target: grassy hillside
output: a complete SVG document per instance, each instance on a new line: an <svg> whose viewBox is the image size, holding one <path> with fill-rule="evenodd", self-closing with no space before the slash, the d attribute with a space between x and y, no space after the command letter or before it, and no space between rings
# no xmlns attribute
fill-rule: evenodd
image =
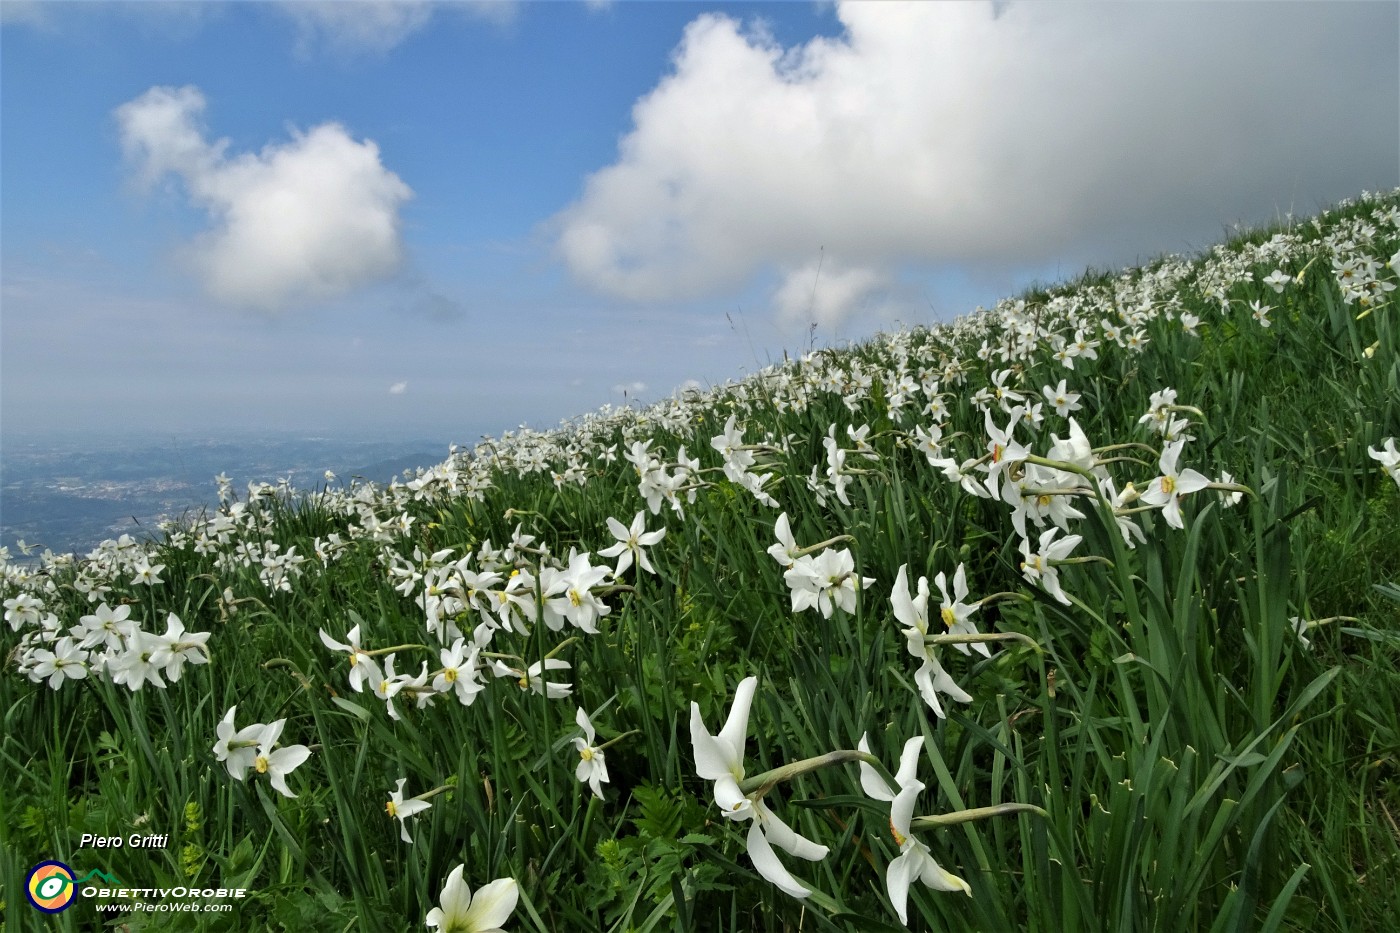
<svg viewBox="0 0 1400 933"><path fill-rule="evenodd" d="M1400 192L1360 197L1305 223L1250 234L1193 259L1174 258L1027 294L948 324L813 353L734 383L641 410L602 410L549 433L512 432L392 486L222 489L220 512L150 548L110 542L84 559L50 558L36 574L5 567L0 894L12 929L85 930L120 917L135 929L387 931L418 929L605 930L1382 930L1400 914L1400 473L1391 438L1400 437ZM50 919L26 902L25 877L44 859L73 869L44 890L76 902ZM81 893L92 870L148 891L134 900ZM82 845L83 834L124 839L121 849ZM172 913L185 903L227 905L224 912ZM170 892L226 889L207 902Z"/></svg>

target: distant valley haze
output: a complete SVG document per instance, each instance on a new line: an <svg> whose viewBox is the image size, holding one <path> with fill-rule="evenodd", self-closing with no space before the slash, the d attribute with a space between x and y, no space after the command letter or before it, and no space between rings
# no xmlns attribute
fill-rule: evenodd
<svg viewBox="0 0 1400 933"><path fill-rule="evenodd" d="M216 475L228 475L239 498L246 498L248 483L290 481L293 488L305 492L324 486L326 470L336 473L335 486L347 485L356 479L384 484L420 467L426 468L449 458L449 445L426 439L387 441L265 434L218 437L141 435L86 442L47 437L5 437L0 460L0 546L9 546L12 559L23 559L16 541L62 553L86 554L102 541L125 535L160 538L159 522L199 516L218 507Z"/></svg>

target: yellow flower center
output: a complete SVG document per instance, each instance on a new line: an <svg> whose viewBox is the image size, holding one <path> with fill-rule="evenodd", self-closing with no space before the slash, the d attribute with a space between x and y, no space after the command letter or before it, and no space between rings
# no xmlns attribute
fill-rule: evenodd
<svg viewBox="0 0 1400 933"><path fill-rule="evenodd" d="M457 680L458 674L457 670L454 668L449 668L444 670L444 679L449 683L453 683Z"/></svg>
<svg viewBox="0 0 1400 933"><path fill-rule="evenodd" d="M1175 480L1173 476L1162 476L1161 487L1163 492L1169 495L1173 493L1176 487Z"/></svg>
<svg viewBox="0 0 1400 933"><path fill-rule="evenodd" d="M1037 505L1041 508L1048 508L1052 500L1051 496L1047 494L1042 494L1037 497Z"/></svg>
<svg viewBox="0 0 1400 933"><path fill-rule="evenodd" d="M386 803L385 810L390 817L397 817L397 805L392 799Z"/></svg>
<svg viewBox="0 0 1400 933"><path fill-rule="evenodd" d="M522 675L517 682L521 690L528 689L529 685L528 676Z"/></svg>
<svg viewBox="0 0 1400 933"><path fill-rule="evenodd" d="M581 599L576 589L570 589L568 595L571 603L575 608L581 605Z"/></svg>
<svg viewBox="0 0 1400 933"><path fill-rule="evenodd" d="M946 607L941 610L942 621L946 627L951 628L956 622L956 615L954 611L951 607Z"/></svg>
<svg viewBox="0 0 1400 933"><path fill-rule="evenodd" d="M594 756L594 750L590 747L585 747L580 750L580 756L583 761L591 761Z"/></svg>
<svg viewBox="0 0 1400 933"><path fill-rule="evenodd" d="M262 774L267 773L269 766L269 762L267 756L260 755L255 758L254 766L257 773Z"/></svg>
<svg viewBox="0 0 1400 933"><path fill-rule="evenodd" d="M906 841L907 837L896 828L892 820L890 820L889 827L892 835L898 846L902 847Z"/></svg>

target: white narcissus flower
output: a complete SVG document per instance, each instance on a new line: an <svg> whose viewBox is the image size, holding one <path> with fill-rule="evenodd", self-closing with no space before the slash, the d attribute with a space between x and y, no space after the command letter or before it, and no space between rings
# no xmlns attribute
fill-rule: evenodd
<svg viewBox="0 0 1400 933"><path fill-rule="evenodd" d="M801 548L797 545L790 529L790 522L786 512L782 512L775 523L774 533L778 543L770 546L766 552L786 569L792 567Z"/></svg>
<svg viewBox="0 0 1400 933"><path fill-rule="evenodd" d="M798 899L808 897L811 892L789 873L773 850L774 845L794 856L810 861L820 861L829 851L828 847L815 843L797 833L770 809L762 798L752 799L741 794L736 786L732 787L717 782L715 790L716 801L728 819L735 821L753 820L746 838L746 850L754 866L763 877L790 895Z"/></svg>
<svg viewBox="0 0 1400 933"><path fill-rule="evenodd" d="M281 719L262 727L252 767L259 774L268 774L272 786L286 797L293 798L297 796L291 792L286 783L286 776L310 757L310 750L304 745L289 746L273 751L287 720Z"/></svg>
<svg viewBox="0 0 1400 933"><path fill-rule="evenodd" d="M256 747L263 728L262 724L255 723L241 730L235 730L234 719L236 711L235 705L229 709L218 725L216 732L218 739L212 750L217 760L225 763L230 775L239 780L243 780L246 771L253 766L257 754Z"/></svg>
<svg viewBox="0 0 1400 933"><path fill-rule="evenodd" d="M401 824L401 837L404 842L412 844L413 841L408 832L406 822L408 818L433 806L428 801L412 798L405 800L402 793L406 778L400 778L397 782L396 789L391 792L389 801L384 808L391 818L397 818Z"/></svg>
<svg viewBox="0 0 1400 933"><path fill-rule="evenodd" d="M1062 439L1052 433L1053 444L1048 453L1048 458L1071 464L1101 479L1109 477L1107 469L1095 459L1092 446L1082 429L1074 418L1069 418L1069 438ZM1051 470L1057 481L1062 487L1082 487L1088 482L1079 474L1058 470Z"/></svg>
<svg viewBox="0 0 1400 933"><path fill-rule="evenodd" d="M739 786L745 775L743 754L751 705L758 679L751 676L740 682L726 724L716 736L708 733L697 703L691 702L691 735L697 773L701 778L714 781L714 796L725 817L737 821L753 819L747 838L747 851L751 861L762 876L793 897L806 898L810 892L791 875L773 852L772 846L776 845L794 856L813 861L822 859L830 850L799 835L768 808L761 798L752 800L743 794Z"/></svg>
<svg viewBox="0 0 1400 933"><path fill-rule="evenodd" d="M1292 281L1292 277L1283 273L1281 269L1275 269L1271 274L1263 278L1263 283L1268 285L1274 289L1276 293L1282 293L1286 285Z"/></svg>
<svg viewBox="0 0 1400 933"><path fill-rule="evenodd" d="M968 596L964 564L959 563L953 580L954 596L950 598L945 583L945 575L942 571L936 576L934 581L943 597L940 609L941 618L949 634L979 634L977 627L971 620L971 616L978 608L977 604L968 605L961 601ZM971 650L976 650L985 657L990 657L990 650L986 644L978 643L973 645L957 644L952 646L968 656Z"/></svg>
<svg viewBox="0 0 1400 933"><path fill-rule="evenodd" d="M1152 481L1140 497L1144 503L1162 509L1163 516L1170 526L1184 530L1180 509L1181 497L1209 486L1209 478L1192 469L1177 473L1176 463L1185 444L1184 439L1166 445L1160 457L1159 466L1163 474Z"/></svg>
<svg viewBox="0 0 1400 933"><path fill-rule="evenodd" d="M128 638L132 637L137 630L136 622L130 621L131 605L123 603L114 609L105 602L101 602L94 614L82 616L72 635L81 639L79 647L86 649L102 647L118 651L123 649Z"/></svg>
<svg viewBox="0 0 1400 933"><path fill-rule="evenodd" d="M145 557L139 559L133 568L135 574L132 580L133 585L143 584L148 585L155 585L164 582L159 575L166 565L162 564L151 565Z"/></svg>
<svg viewBox="0 0 1400 933"><path fill-rule="evenodd" d="M886 802L892 802L899 791L890 788L882 776L868 763L861 761L859 765L861 785L866 794L874 799ZM907 741L902 749L899 768L895 775L896 782L901 789L911 782L915 781L917 770L919 752L923 745L923 737L915 736ZM870 753L868 734L863 734L857 748L863 752Z"/></svg>
<svg viewBox="0 0 1400 933"><path fill-rule="evenodd" d="M26 625L37 624L41 616L41 612L44 608L42 601L28 593L20 593L15 598L4 600L3 605L5 609L4 618L10 625L13 631L18 631Z"/></svg>
<svg viewBox="0 0 1400 933"><path fill-rule="evenodd" d="M1368 447L1368 455L1379 462L1382 469L1400 486L1400 451L1397 450L1395 437L1385 439L1383 448Z"/></svg>
<svg viewBox="0 0 1400 933"><path fill-rule="evenodd" d="M470 888L462 878L465 865L459 865L449 875L440 896L440 907L433 908L425 918L426 926L436 928L439 933L503 933L501 926L508 920L518 901L519 893L517 884L513 878L502 878L485 885L473 896Z"/></svg>
<svg viewBox="0 0 1400 933"><path fill-rule="evenodd" d="M347 634L348 644L341 643L333 639L322 630L318 630L319 636L324 645L331 650L349 653L350 676L349 681L351 688L357 692L362 692L366 679L372 684L379 679L379 672L371 657L360 648L360 626L356 625Z"/></svg>
<svg viewBox="0 0 1400 933"><path fill-rule="evenodd" d="M799 559L783 574L791 590L792 609L794 613L807 608L817 608L825 618L831 618L835 607L849 613L854 613L856 608L856 591L874 582L874 578L862 578L855 573L854 560L849 549L834 550L827 548L814 558L810 554Z"/></svg>
<svg viewBox="0 0 1400 933"><path fill-rule="evenodd" d="M736 690L735 698L725 725L717 735L710 735L704 725L698 703L691 702L691 733L698 777L712 781L731 780L736 789L745 776L743 755L750 709L758 681L757 677L751 676L742 680Z"/></svg>
<svg viewBox="0 0 1400 933"><path fill-rule="evenodd" d="M942 450L941 444L942 436L942 426L934 422L927 431L920 425L916 425L914 429L914 445L916 449L923 453L930 464L937 467Z"/></svg>
<svg viewBox="0 0 1400 933"><path fill-rule="evenodd" d="M160 669L151 661L162 643L158 637L143 630L136 630L128 641L125 651L109 649L102 658L107 673L113 683L124 684L133 692L141 689L147 681L162 689L166 686L160 675Z"/></svg>
<svg viewBox="0 0 1400 933"><path fill-rule="evenodd" d="M876 770L864 762L860 763L862 787L871 798L892 803L889 828L900 853L887 867L886 878L888 895L902 923L907 924L907 899L909 887L917 879L936 890L948 891L961 890L971 897L971 889L965 880L941 868L933 858L928 847L910 834L910 825L917 796L926 786L916 778L919 751L923 743L922 737L914 737L907 741L902 752L899 769L895 776L899 790L891 789ZM869 752L866 736L863 735L858 747L861 751Z"/></svg>
<svg viewBox="0 0 1400 933"><path fill-rule="evenodd" d="M945 713L938 696L942 693L959 702L970 702L972 697L960 688L945 671L926 639L930 633L927 605L930 594L927 579L920 576L917 585L917 597L911 598L906 575L907 565L900 566L891 596L891 603L897 620L906 627L902 631L906 638L907 649L912 656L921 661L921 666L915 675L915 681L924 700L939 718L945 718Z"/></svg>
<svg viewBox="0 0 1400 933"><path fill-rule="evenodd" d="M1294 616L1289 619L1291 627L1298 640L1304 648L1310 648L1310 640L1306 637L1306 633L1310 627L1309 623L1300 617Z"/></svg>
<svg viewBox="0 0 1400 933"><path fill-rule="evenodd" d="M1023 460L1029 453L1028 449L1014 440L1013 433L1016 426L1021 420L1024 409L1019 406L1011 409L1009 421L1005 430L1000 429L993 423L990 409L984 415L985 427L989 440L987 447L991 459L984 467L987 477L984 483L992 498L998 498L998 482L1000 474L1012 463Z"/></svg>
<svg viewBox="0 0 1400 933"><path fill-rule="evenodd" d="M166 632L157 638L157 646L150 657L150 663L157 668L164 668L166 677L173 683L179 681L184 663L200 665L210 662L206 643L211 633L190 633L185 630L184 623L173 611L168 615Z"/></svg>
<svg viewBox="0 0 1400 933"><path fill-rule="evenodd" d="M441 693L454 692L462 705L471 706L478 693L484 690L484 685L477 678L478 657L483 646L482 634L489 643L490 635L489 623L481 623L476 629L471 647L467 646L464 637L456 638L450 649L440 649L441 668L432 681L432 689Z"/></svg>
<svg viewBox="0 0 1400 933"><path fill-rule="evenodd" d="M723 468L726 476L732 481L740 483L742 475L756 462L752 452L743 449L743 430L736 427L737 416L732 413L726 423L723 434L714 436L711 440L711 447L723 455L725 462Z"/></svg>
<svg viewBox="0 0 1400 933"><path fill-rule="evenodd" d="M594 747L595 731L585 710L580 707L576 714L576 722L585 735L575 738L574 743L580 757L576 770L576 777L580 782L587 783L596 797L604 799L600 783L610 781L603 752Z"/></svg>
<svg viewBox="0 0 1400 933"><path fill-rule="evenodd" d="M910 885L917 879L934 890L949 891L961 890L971 897L971 886L963 879L943 869L932 856L928 846L910 834L910 823L918 794L925 786L915 779L902 787L891 803L890 831L901 852L888 866L886 875L887 893L901 921L907 924L907 896Z"/></svg>
<svg viewBox="0 0 1400 933"><path fill-rule="evenodd" d="M31 658L36 664L27 672L30 679L37 683L48 677L48 686L55 690L59 689L65 679L84 679L88 673L87 664L89 653L78 647L71 636L63 636L53 643L52 649L38 648L32 652Z"/></svg>
<svg viewBox="0 0 1400 933"><path fill-rule="evenodd" d="M976 464L976 459L970 459L960 463L952 458L929 458L930 464L942 471L949 482L956 482L960 484L963 490L969 494L984 498L994 496L976 476L973 469Z"/></svg>
<svg viewBox="0 0 1400 933"><path fill-rule="evenodd" d="M610 613L611 609L592 592L591 588L602 583L610 573L609 567L591 566L589 552L577 553L571 549L568 568L557 575L543 592L546 608L553 611L544 616L548 625L552 614L560 616L588 634L598 634L596 620Z"/></svg>
<svg viewBox="0 0 1400 933"><path fill-rule="evenodd" d="M397 674L395 670L396 653L391 653L385 659L385 665L382 673L373 684L373 691L375 696L385 701L390 718L397 721L400 717L395 708L393 700L406 684L406 676Z"/></svg>
<svg viewBox="0 0 1400 933"><path fill-rule="evenodd" d="M566 670L571 668L570 663L559 659L547 658L543 661L531 664L526 671L510 667L499 660L492 659L492 669L495 676L514 678L521 689L530 689L537 693L542 693L551 699L568 696L572 691L572 684L548 682L543 679L544 672L555 670Z"/></svg>
<svg viewBox="0 0 1400 933"><path fill-rule="evenodd" d="M1243 493L1238 491L1228 492L1222 490L1219 494L1224 507L1229 508L1238 504L1243 499ZM1219 482L1223 485L1230 485L1234 484L1234 477L1227 471L1222 471Z"/></svg>
<svg viewBox="0 0 1400 933"><path fill-rule="evenodd" d="M1024 559L1021 565L1023 576L1030 582L1039 582L1043 588L1064 605L1070 605L1071 601L1060 587L1057 568L1051 562L1065 559L1083 538L1078 535L1072 535L1058 541L1053 540L1060 531L1059 527L1051 527L1039 537L1039 553L1031 554L1029 540L1022 538L1021 549Z"/></svg>
<svg viewBox="0 0 1400 933"><path fill-rule="evenodd" d="M637 511L629 529L616 519L609 517L607 523L609 530L617 540L617 543L598 551L598 555L604 557L618 557L618 562L612 573L616 577L620 577L635 561L639 568L655 575L655 571L644 548L654 545L664 538L666 531L665 527L653 532L645 532L645 511Z"/></svg>
<svg viewBox="0 0 1400 933"><path fill-rule="evenodd" d="M1079 402L1080 394L1067 389L1067 380L1063 379L1054 387L1046 386L1042 388L1042 394L1053 407L1059 416L1066 417L1072 412L1080 409L1083 405Z"/></svg>

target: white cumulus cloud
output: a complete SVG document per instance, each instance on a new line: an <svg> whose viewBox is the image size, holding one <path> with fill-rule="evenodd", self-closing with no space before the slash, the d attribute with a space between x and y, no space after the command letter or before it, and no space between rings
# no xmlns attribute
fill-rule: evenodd
<svg viewBox="0 0 1400 933"><path fill-rule="evenodd" d="M405 381L398 381L389 386L389 394L394 395L403 395L406 391L409 384Z"/></svg>
<svg viewBox="0 0 1400 933"><path fill-rule="evenodd" d="M841 2L835 6L842 34L784 48L758 25L707 12L691 21L673 54L673 70L632 107L633 127L620 142L617 160L588 176L579 198L551 220L559 253L577 280L605 294L641 301L694 299L741 287L765 270L778 272L774 309L780 317L815 315L830 324L871 299L904 263L1002 264L1127 262L1217 239L1223 225L1249 216L1264 221L1295 206L1300 213L1334 199L1396 184L1395 140L1400 133L1396 7L1388 4L1168 4ZM827 266L813 299L811 262L823 245Z"/></svg>
<svg viewBox="0 0 1400 933"><path fill-rule="evenodd" d="M431 4L420 0L361 0L352 3L341 0L297 0L281 4L280 9L293 20L298 30L298 53L309 54L314 48L323 46L336 52L384 54L426 25L434 13Z"/></svg>
<svg viewBox="0 0 1400 933"><path fill-rule="evenodd" d="M781 321L786 324L814 323L826 327L837 325L855 308L890 285L888 272L865 266L843 266L836 262L818 259L787 272L773 295L773 305Z"/></svg>
<svg viewBox="0 0 1400 933"><path fill-rule="evenodd" d="M394 274L402 258L399 208L413 193L406 184L382 164L378 148L371 140L355 141L339 123L323 123L255 153L230 154L226 140L210 142L199 119L207 103L198 88L156 87L116 109L123 149L146 186L172 174L180 178L192 202L210 215L211 227L189 245L189 259L210 295L226 303L269 311L330 299Z"/></svg>

